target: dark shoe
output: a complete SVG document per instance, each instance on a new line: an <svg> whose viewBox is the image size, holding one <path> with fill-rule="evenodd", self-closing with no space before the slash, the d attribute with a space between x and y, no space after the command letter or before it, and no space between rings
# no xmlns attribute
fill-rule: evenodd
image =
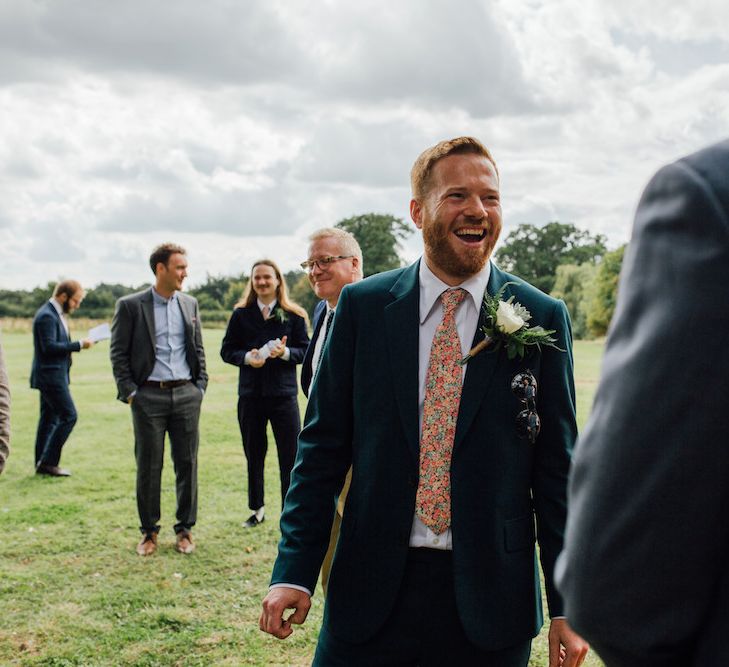
<svg viewBox="0 0 729 667"><path fill-rule="evenodd" d="M153 532L144 534L136 549L137 554L141 556L147 556L151 555L156 551L158 538L157 533Z"/></svg>
<svg viewBox="0 0 729 667"><path fill-rule="evenodd" d="M71 472L69 470L58 467L40 463L36 468L36 474L52 476L57 477L67 477L71 476Z"/></svg>
<svg viewBox="0 0 729 667"><path fill-rule="evenodd" d="M251 528L256 526L265 521L265 516L259 520L255 513L242 525L247 528Z"/></svg>
<svg viewBox="0 0 729 667"><path fill-rule="evenodd" d="M176 539L176 543L175 547L178 552L184 554L191 554L195 549L195 545L192 539L192 536L190 532L182 531L177 534Z"/></svg>

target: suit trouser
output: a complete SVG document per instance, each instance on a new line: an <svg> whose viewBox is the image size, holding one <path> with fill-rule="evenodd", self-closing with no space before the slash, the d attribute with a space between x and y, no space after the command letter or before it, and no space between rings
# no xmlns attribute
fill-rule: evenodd
<svg viewBox="0 0 729 667"><path fill-rule="evenodd" d="M452 552L422 548L411 548L395 606L379 632L366 642L356 644L343 641L332 634L325 622L321 630L313 664L320 667L351 666L394 667L407 666L440 667L444 665L478 665L482 667L527 667L531 648L531 639L526 639L518 645L494 651L486 651L471 642L461 624L456 603L453 571Z"/></svg>
<svg viewBox="0 0 729 667"><path fill-rule="evenodd" d="M58 466L62 449L77 421L77 413L67 384L63 385L40 387L40 414L35 445L35 462L36 466L41 463L50 466Z"/></svg>
<svg viewBox="0 0 729 667"><path fill-rule="evenodd" d="M141 532L159 532L161 479L164 456L164 443L165 433L169 434L170 450L176 476L177 522L174 527L175 532L188 530L196 523L197 509L197 457L199 441L199 421L202 392L193 382L170 389L141 386L135 395L131 404L135 438L135 455L137 466L136 492Z"/></svg>
<svg viewBox="0 0 729 667"><path fill-rule="evenodd" d="M291 471L295 460L298 436L301 426L297 396L282 396L280 397L238 397L238 417L244 452L247 460L249 508L255 511L264 505L264 467L268 444L266 429L267 423L271 423L278 454L282 505L289 487Z"/></svg>

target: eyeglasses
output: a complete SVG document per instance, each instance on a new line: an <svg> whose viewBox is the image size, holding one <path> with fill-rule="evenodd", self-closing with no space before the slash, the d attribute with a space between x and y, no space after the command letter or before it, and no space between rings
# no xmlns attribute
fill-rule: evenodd
<svg viewBox="0 0 729 667"><path fill-rule="evenodd" d="M516 418L517 433L519 437L528 439L533 444L536 440L540 430L541 422L536 410L537 382L531 371L527 370L515 375L511 382L511 390L521 402L526 405L526 409L519 412Z"/></svg>
<svg viewBox="0 0 729 667"><path fill-rule="evenodd" d="M327 256L322 258L311 260L307 260L301 263L300 265L303 270L310 272L315 266L322 270L323 270L333 263L340 260L354 257L354 255L342 255L338 256Z"/></svg>

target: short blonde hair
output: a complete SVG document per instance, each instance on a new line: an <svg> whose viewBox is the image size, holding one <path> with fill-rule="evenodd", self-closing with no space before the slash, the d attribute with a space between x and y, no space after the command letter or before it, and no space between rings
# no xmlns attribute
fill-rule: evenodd
<svg viewBox="0 0 729 667"><path fill-rule="evenodd" d="M429 189L429 183L434 165L440 160L448 156L458 154L473 154L482 156L491 162L498 178L498 168L489 150L479 141L472 137L464 136L442 141L422 152L416 160L411 170L411 181L412 195L414 199L421 199L426 195Z"/></svg>
<svg viewBox="0 0 729 667"><path fill-rule="evenodd" d="M335 227L326 227L314 231L308 238L310 244L316 241L328 238L336 238L342 254L351 255L358 259L358 270L361 277L363 274L363 259L361 247L353 234L343 229Z"/></svg>

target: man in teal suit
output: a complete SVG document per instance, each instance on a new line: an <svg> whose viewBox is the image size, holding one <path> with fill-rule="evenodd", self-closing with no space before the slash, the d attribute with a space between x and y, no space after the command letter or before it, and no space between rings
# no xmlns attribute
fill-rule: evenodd
<svg viewBox="0 0 729 667"><path fill-rule="evenodd" d="M336 496L350 464L353 471L347 507L330 579L315 665L419 665L472 664L523 667L528 663L531 641L543 624L535 541L538 535L550 614L550 666L573 667L582 663L587 647L562 617L562 601L553 584L552 569L562 545L566 506L566 480L576 431L570 325L565 306L491 264L489 258L502 228L498 172L489 151L475 139L464 137L442 142L422 153L412 169L411 217L424 236L424 256L410 267L381 274L343 289L328 343L312 391L281 524L282 538L260 621L261 629L283 639L292 632L291 624L304 622L329 537ZM531 324L554 330L559 349L530 347L527 357L510 359L503 348L476 353L461 371L456 361L483 337L483 292L493 295L506 285L503 300L512 296L532 313ZM525 431L517 416L537 409L542 428L535 442L520 437ZM528 371L539 392L528 411L523 393L512 389ZM426 431L452 418L455 433L439 435L440 450L426 439ZM429 378L456 368L456 391L440 390ZM457 354L434 359L434 352L458 340ZM447 409L435 419L430 412L434 395ZM434 492L441 493L437 522L431 521ZM437 465L429 468L427 457L435 450ZM460 305L448 305L455 290Z"/></svg>

